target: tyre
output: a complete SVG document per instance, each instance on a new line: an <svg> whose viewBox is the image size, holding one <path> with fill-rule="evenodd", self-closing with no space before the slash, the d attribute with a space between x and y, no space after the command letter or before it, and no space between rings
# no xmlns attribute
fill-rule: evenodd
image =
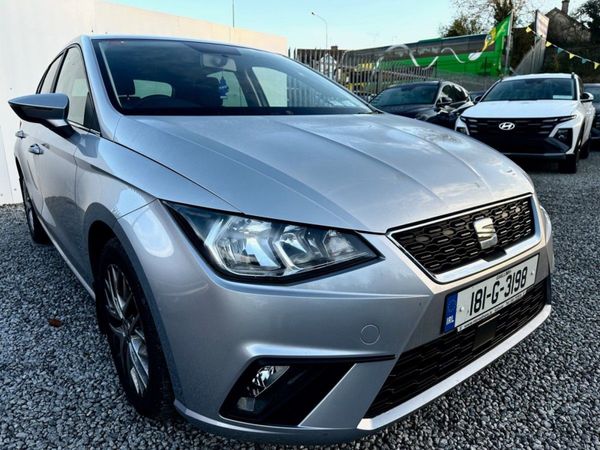
<svg viewBox="0 0 600 450"><path fill-rule="evenodd" d="M32 239L35 243L46 245L50 243L50 239L41 224L34 207L25 182L23 178L21 178L20 183L23 200L23 204L26 218L26 222Z"/></svg>
<svg viewBox="0 0 600 450"><path fill-rule="evenodd" d="M577 173L578 161L578 159L576 155L568 155L566 159L563 161L561 161L559 167L561 172L564 173L569 174L573 174Z"/></svg>
<svg viewBox="0 0 600 450"><path fill-rule="evenodd" d="M591 142L592 144L591 135L583 146L582 145L580 157L582 159L587 159L589 156L591 149Z"/></svg>
<svg viewBox="0 0 600 450"><path fill-rule="evenodd" d="M570 155L567 155L565 160L561 161L559 164L559 168L561 173L573 174L577 173L578 163L580 158L581 152L582 135L580 135L577 142L575 149L574 154Z"/></svg>
<svg viewBox="0 0 600 450"><path fill-rule="evenodd" d="M160 343L157 331L150 313L144 293L132 265L123 249L115 238L108 240L100 255L95 285L96 289L98 319L101 329L105 331L119 379L129 401L140 414L148 417L163 418L171 416L173 411L173 394L165 359Z"/></svg>

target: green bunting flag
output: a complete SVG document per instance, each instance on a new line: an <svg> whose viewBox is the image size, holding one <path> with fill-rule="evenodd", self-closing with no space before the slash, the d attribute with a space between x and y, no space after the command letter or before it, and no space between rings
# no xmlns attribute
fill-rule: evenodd
<svg viewBox="0 0 600 450"><path fill-rule="evenodd" d="M593 67L597 70L600 66L600 62L596 62L591 60L587 58L582 57L566 50L557 46L549 41L545 41L545 48L554 47L556 50L557 55L566 52L570 60L575 59L573 58L578 58L582 64L593 63ZM524 30L528 33L534 33L534 38L536 43L543 37L536 32L528 25Z"/></svg>

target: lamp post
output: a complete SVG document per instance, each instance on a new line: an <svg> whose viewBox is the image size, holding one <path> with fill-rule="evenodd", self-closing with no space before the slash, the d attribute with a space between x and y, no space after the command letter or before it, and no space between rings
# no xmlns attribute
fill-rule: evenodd
<svg viewBox="0 0 600 450"><path fill-rule="evenodd" d="M232 28L235 28L235 0L232 0Z"/></svg>
<svg viewBox="0 0 600 450"><path fill-rule="evenodd" d="M329 49L328 42L328 23L323 17L319 15L314 12L311 12L311 16L312 15L322 20L325 25L325 49L327 50Z"/></svg>

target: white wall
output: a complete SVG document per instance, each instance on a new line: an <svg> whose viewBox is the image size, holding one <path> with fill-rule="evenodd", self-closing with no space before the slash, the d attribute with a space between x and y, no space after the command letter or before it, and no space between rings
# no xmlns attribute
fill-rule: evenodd
<svg viewBox="0 0 600 450"><path fill-rule="evenodd" d="M63 46L79 34L150 34L178 36L237 43L285 54L287 50L287 38L279 36L226 26L205 21L165 14L111 3L101 0L0 0L0 204L21 202L16 168L14 163L13 148L15 140L14 134L19 125L18 120L6 102L11 98L33 93L46 67Z"/></svg>

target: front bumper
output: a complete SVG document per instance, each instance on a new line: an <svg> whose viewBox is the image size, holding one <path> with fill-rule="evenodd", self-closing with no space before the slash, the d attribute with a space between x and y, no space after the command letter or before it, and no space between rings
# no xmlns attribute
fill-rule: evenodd
<svg viewBox="0 0 600 450"><path fill-rule="evenodd" d="M385 235L364 234L365 238L384 256L381 261L346 271L286 286L242 284L222 279L201 258L159 202L154 202L120 219L119 224L131 245L128 249L138 270L161 337L176 396L176 408L184 417L209 431L238 438L260 441L299 443L327 443L353 440L397 420L437 397L490 363L523 339L545 320L550 310L549 304L527 324L491 350L427 390L376 417L364 418L401 354L438 338L446 295L498 273L534 255L539 255L536 284L545 282L549 277L553 263L550 222L536 203L535 214L538 241L526 250L479 272L442 284L429 277ZM310 412L296 426L277 426L243 422L224 417L221 412L226 398L246 368L257 359L304 359L315 361L354 361L347 372Z"/></svg>

